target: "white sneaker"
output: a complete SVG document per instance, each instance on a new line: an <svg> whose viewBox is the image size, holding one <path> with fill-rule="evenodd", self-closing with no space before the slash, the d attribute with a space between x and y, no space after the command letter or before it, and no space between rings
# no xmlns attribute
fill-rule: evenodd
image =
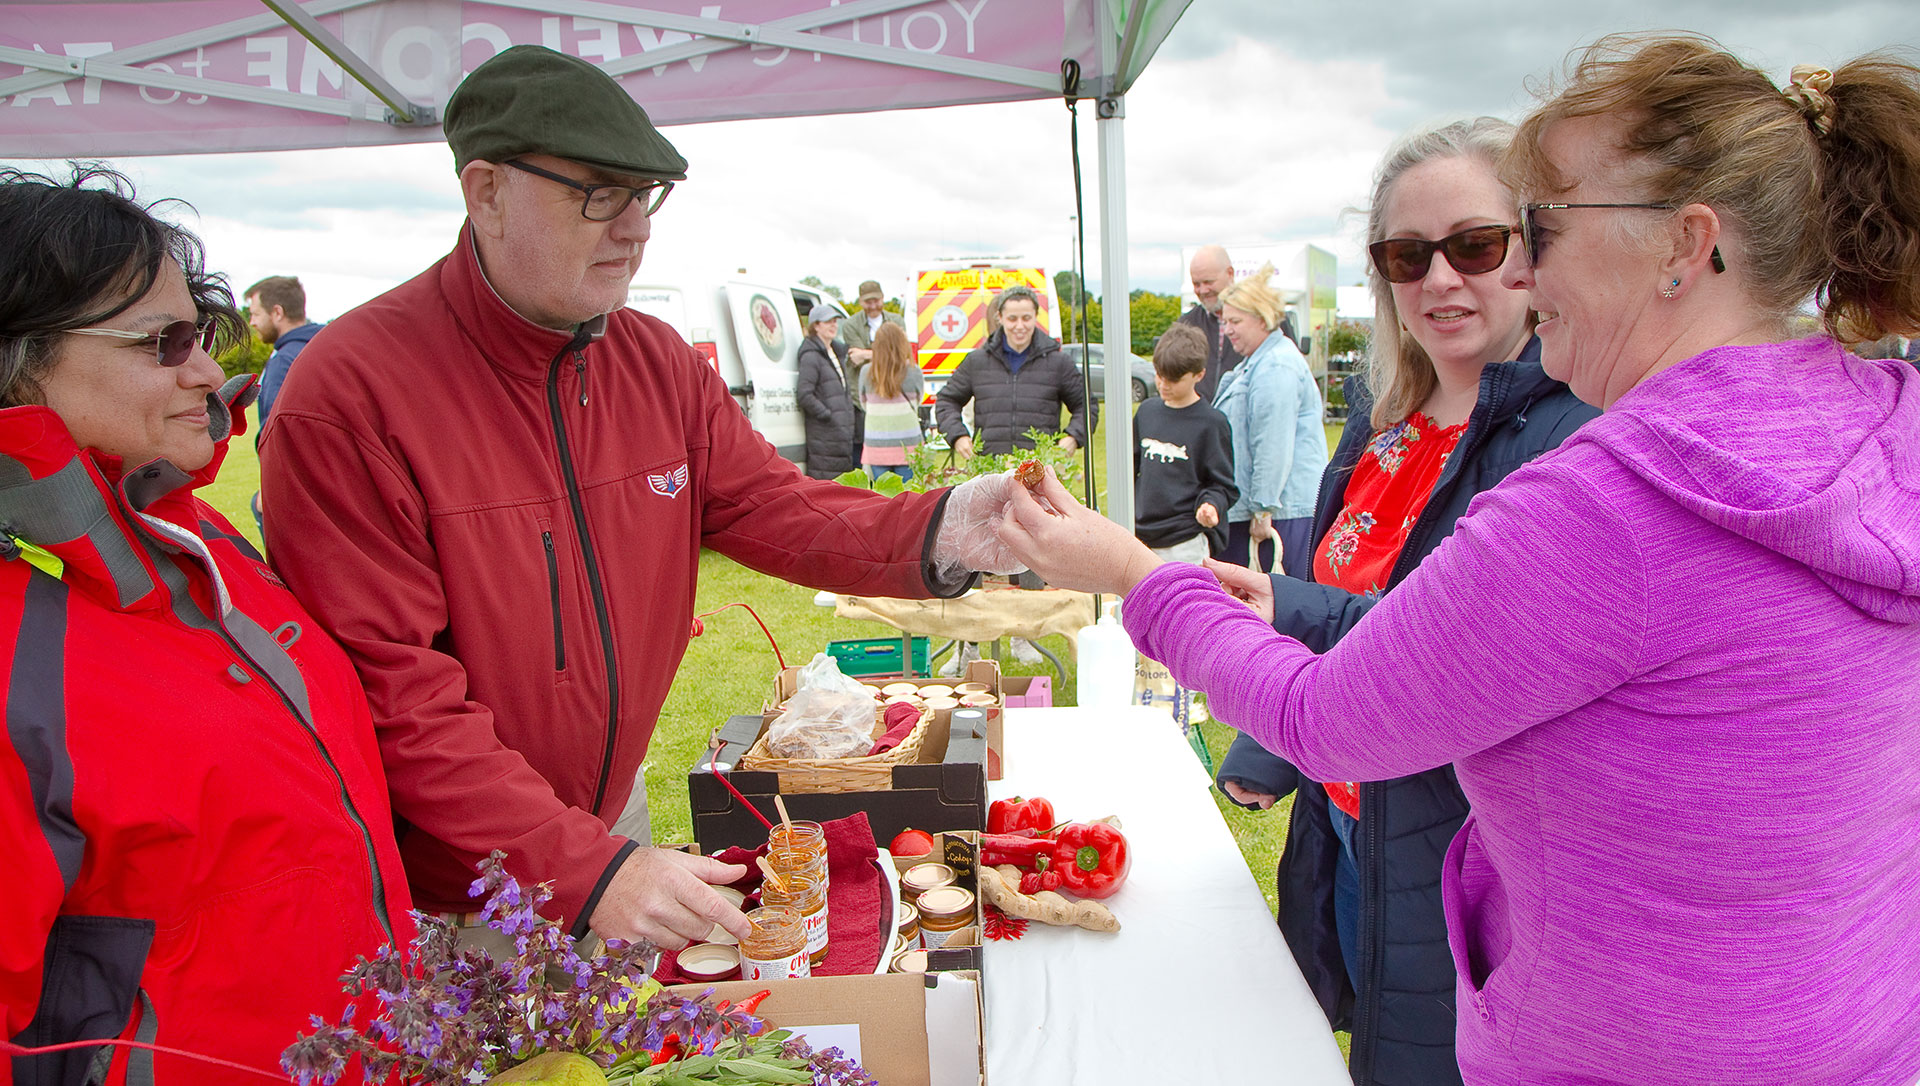
<svg viewBox="0 0 1920 1086"><path fill-rule="evenodd" d="M959 675L967 663L981 658L978 644L969 642L961 642L950 657L940 667L937 672L940 677L951 678Z"/></svg>
<svg viewBox="0 0 1920 1086"><path fill-rule="evenodd" d="M819 607L832 608L837 606L837 594L823 590L816 592L813 598L814 605Z"/></svg>
<svg viewBox="0 0 1920 1086"><path fill-rule="evenodd" d="M1022 638L1010 638L1010 652L1015 660L1024 664L1033 665L1042 663L1044 658L1032 641Z"/></svg>

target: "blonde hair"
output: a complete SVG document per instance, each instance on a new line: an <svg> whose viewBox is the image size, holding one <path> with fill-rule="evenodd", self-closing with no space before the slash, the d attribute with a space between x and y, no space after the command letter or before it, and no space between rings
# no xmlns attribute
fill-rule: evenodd
<svg viewBox="0 0 1920 1086"><path fill-rule="evenodd" d="M902 386L907 367L913 363L909 342L903 329L895 324L883 322L873 341L870 378L874 390L882 399L891 399L902 395Z"/></svg>
<svg viewBox="0 0 1920 1086"><path fill-rule="evenodd" d="M1404 421L1432 395L1439 384L1434 362L1417 341L1403 329L1391 286L1368 261L1367 274L1376 314L1368 352L1366 380L1374 401L1369 423L1375 431ZM1386 238L1385 212L1394 187L1407 172L1430 160L1466 157L1483 163L1495 174L1514 136L1514 126L1497 118L1482 116L1415 132L1401 139L1385 156L1376 170L1368 214L1366 240L1368 245Z"/></svg>
<svg viewBox="0 0 1920 1086"><path fill-rule="evenodd" d="M1284 302L1271 285L1270 280L1276 270L1270 262L1262 264L1249 278L1237 281L1219 293L1221 305L1228 305L1259 317L1269 334L1278 328L1284 316Z"/></svg>
<svg viewBox="0 0 1920 1086"><path fill-rule="evenodd" d="M1581 117L1611 116L1624 127L1616 151L1643 170L1637 187L1644 200L1673 205L1705 204L1733 228L1719 243L1726 265L1739 273L1754 304L1779 315L1782 324L1809 295L1817 298L1827 333L1849 342L1920 330L1920 69L1888 56L1866 56L1831 72L1799 68L1786 91L1703 36L1612 36L1601 39L1572 60L1564 89L1524 120L1502 171L1517 193L1558 194L1574 186L1544 155L1539 142L1554 122Z"/></svg>

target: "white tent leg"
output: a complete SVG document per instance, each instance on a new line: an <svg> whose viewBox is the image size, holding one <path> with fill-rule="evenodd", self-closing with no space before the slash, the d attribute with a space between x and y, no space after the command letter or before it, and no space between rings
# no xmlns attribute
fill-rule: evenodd
<svg viewBox="0 0 1920 1086"><path fill-rule="evenodd" d="M1105 406L1100 423L1106 438L1106 517L1132 530L1134 525L1132 396L1130 367L1131 345L1128 263L1128 236L1125 200L1124 97L1117 96L1097 100L1097 129L1100 194L1101 277L1105 366Z"/></svg>

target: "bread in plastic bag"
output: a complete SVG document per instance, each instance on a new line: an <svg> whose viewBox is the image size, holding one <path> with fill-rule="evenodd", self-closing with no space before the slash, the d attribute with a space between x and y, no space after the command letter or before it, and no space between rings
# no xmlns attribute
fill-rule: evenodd
<svg viewBox="0 0 1920 1086"><path fill-rule="evenodd" d="M859 682L842 674L831 657L821 652L800 671L796 693L787 701L785 710L770 725L767 740L771 753L784 759L829 759L865 755L872 747L876 721L875 700Z"/></svg>

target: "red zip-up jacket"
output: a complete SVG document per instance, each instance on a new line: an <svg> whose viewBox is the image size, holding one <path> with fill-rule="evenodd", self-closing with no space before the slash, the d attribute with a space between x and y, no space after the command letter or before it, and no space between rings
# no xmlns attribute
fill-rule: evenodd
<svg viewBox="0 0 1920 1086"><path fill-rule="evenodd" d="M213 479L227 442L209 466L189 476L162 459L121 472L118 459L79 450L54 411L33 405L0 410L0 660L5 660L6 737L0 748L0 1035L26 1047L119 1036L229 1060L272 1073L312 1013L335 1017L346 1004L339 976L385 942L411 939L408 898L365 697L350 663L232 526L190 492ZM109 1081L242 1084L259 1078L170 1055L121 1049L113 1053ZM81 1082L96 1048L0 1061L0 1083Z"/></svg>
<svg viewBox="0 0 1920 1086"><path fill-rule="evenodd" d="M700 548L709 546L757 570L820 589L899 597L960 594L967 582L935 583L926 555L946 492L880 498L871 492L806 478L754 431L714 370L663 322L626 309L607 316L599 339L541 328L511 310L484 279L467 226L452 254L416 278L330 323L311 343L283 387L261 446L268 550L279 570L353 657L370 695L412 888L423 909L466 911L475 861L500 847L518 879L556 883L551 912L580 932L629 842L612 834L689 638Z"/></svg>

